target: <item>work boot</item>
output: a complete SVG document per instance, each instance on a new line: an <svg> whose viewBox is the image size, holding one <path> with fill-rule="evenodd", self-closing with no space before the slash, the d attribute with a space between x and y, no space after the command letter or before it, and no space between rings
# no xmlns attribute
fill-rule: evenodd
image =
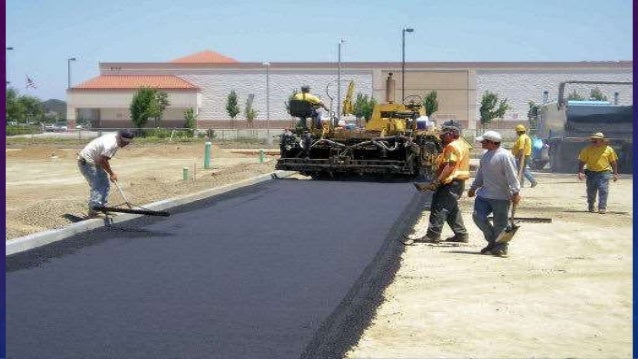
<svg viewBox="0 0 638 359"><path fill-rule="evenodd" d="M415 239L414 238L404 237L398 240L403 244L407 246L407 245L411 245L415 243Z"/></svg>
<svg viewBox="0 0 638 359"><path fill-rule="evenodd" d="M594 213L597 211L595 209L594 206L589 206L588 209L589 212Z"/></svg>
<svg viewBox="0 0 638 359"><path fill-rule="evenodd" d="M424 243L440 243L441 241L441 240L440 236L436 236L429 234L423 237L422 237L420 241Z"/></svg>
<svg viewBox="0 0 638 359"><path fill-rule="evenodd" d="M427 235L424 236L420 238L411 238L405 237L401 240L400 241L405 245L411 245L417 243L440 243L441 241L439 237L431 237Z"/></svg>
<svg viewBox="0 0 638 359"><path fill-rule="evenodd" d="M493 248L493 246L492 245L488 245L480 250L480 254L488 255L492 254L491 252Z"/></svg>
<svg viewBox="0 0 638 359"><path fill-rule="evenodd" d="M600 214L606 214L607 210L606 212L606 209L599 209L598 212Z"/></svg>
<svg viewBox="0 0 638 359"><path fill-rule="evenodd" d="M508 252L507 248L502 248L500 249L492 250L491 252L493 256L501 257L505 258L508 257Z"/></svg>
<svg viewBox="0 0 638 359"><path fill-rule="evenodd" d="M506 245L497 245L491 251L492 255L499 257L507 257L508 255L508 246Z"/></svg>
<svg viewBox="0 0 638 359"><path fill-rule="evenodd" d="M535 183L534 181L531 185L531 188L533 188L537 186L538 184L539 183L535 181Z"/></svg>
<svg viewBox="0 0 638 359"><path fill-rule="evenodd" d="M453 242L464 243L468 243L468 236L467 234L461 235L454 234L456 235L449 237L444 240L447 242Z"/></svg>

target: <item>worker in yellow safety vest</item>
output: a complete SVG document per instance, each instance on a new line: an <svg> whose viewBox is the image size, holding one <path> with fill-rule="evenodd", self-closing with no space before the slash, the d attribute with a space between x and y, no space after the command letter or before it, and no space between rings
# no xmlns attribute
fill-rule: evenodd
<svg viewBox="0 0 638 359"><path fill-rule="evenodd" d="M444 240L448 242L468 242L468 233L463 221L458 202L465 188L465 181L470 178L469 157L469 144L461 137L459 128L454 126L444 126L441 131L440 138L444 145L444 149L437 159L437 165L436 178L430 184L415 183L416 188L420 191L434 191L430 209L429 225L425 236L419 239L404 238L403 243L407 245L418 242L441 243L441 234L444 224L448 223L455 235Z"/></svg>
<svg viewBox="0 0 638 359"><path fill-rule="evenodd" d="M530 137L526 133L527 131L524 125L520 124L514 127L518 137L511 149L512 154L516 160L517 167L520 173L521 167L523 170L523 176L519 179L521 188L523 187L525 177L529 180L532 188L536 186L538 183L532 174L529 167L532 150L532 142Z"/></svg>
<svg viewBox="0 0 638 359"><path fill-rule="evenodd" d="M311 104L313 108L311 117L315 128L320 128L322 120L322 113L316 110L320 107L327 111L329 110L320 98L310 93L310 88L307 84L301 87L301 92L296 93L293 98L297 100L305 101Z"/></svg>

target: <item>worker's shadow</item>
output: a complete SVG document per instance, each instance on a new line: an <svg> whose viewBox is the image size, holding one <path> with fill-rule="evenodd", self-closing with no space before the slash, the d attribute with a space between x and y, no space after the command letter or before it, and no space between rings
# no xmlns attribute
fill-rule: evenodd
<svg viewBox="0 0 638 359"><path fill-rule="evenodd" d="M481 255L480 251L468 250L470 249L464 250L463 245L459 243L449 242L442 242L440 243L425 243L425 245L432 247L442 248L444 253L462 254L466 254ZM444 250L448 248L457 248L459 249Z"/></svg>
<svg viewBox="0 0 638 359"><path fill-rule="evenodd" d="M78 216L68 213L66 213L62 215L62 217L73 223L76 223L84 220L87 218Z"/></svg>
<svg viewBox="0 0 638 359"><path fill-rule="evenodd" d="M461 254L481 255L485 256L483 255L486 255L479 252L481 251L460 250L449 250L451 251L446 251L446 253Z"/></svg>

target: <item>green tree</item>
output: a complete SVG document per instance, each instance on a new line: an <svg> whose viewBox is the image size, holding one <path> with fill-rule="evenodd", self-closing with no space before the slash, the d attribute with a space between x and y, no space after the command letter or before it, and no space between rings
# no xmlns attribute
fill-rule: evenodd
<svg viewBox="0 0 638 359"><path fill-rule="evenodd" d="M184 128L188 129L191 131L187 131L188 137L192 137L196 128L197 114L195 114L195 112L193 108L189 108L184 112L184 116L185 120Z"/></svg>
<svg viewBox="0 0 638 359"><path fill-rule="evenodd" d="M148 87L142 87L137 91L133 97L132 102L129 109L130 111L132 122L134 123L135 127L139 129L145 127L151 115L151 109L152 103L155 97L155 90Z"/></svg>
<svg viewBox="0 0 638 359"><path fill-rule="evenodd" d="M536 105L534 101L530 101L528 102L529 108L527 115L529 123L529 127L531 131L531 129L535 129L538 127L538 123L541 112L541 106L537 104Z"/></svg>
<svg viewBox="0 0 638 359"><path fill-rule="evenodd" d="M151 102L150 111L150 117L154 118L154 127L159 127L164 110L170 105L168 98L168 94L165 92L156 90L155 92L153 101Z"/></svg>
<svg viewBox="0 0 638 359"><path fill-rule="evenodd" d="M27 123L40 122L44 119L44 107L42 103L38 98L30 96L22 96L18 98L18 102L20 103L20 107L24 109L24 113L25 119Z"/></svg>
<svg viewBox="0 0 638 359"><path fill-rule="evenodd" d="M577 91L575 90L574 90L568 95L567 100L570 101L570 100L577 101L582 101L586 99L583 96L579 95Z"/></svg>
<svg viewBox="0 0 638 359"><path fill-rule="evenodd" d="M19 100L19 94L17 90L13 88L8 88L6 92L6 121L10 122L14 121L20 123L25 122L25 109L23 105Z"/></svg>
<svg viewBox="0 0 638 359"><path fill-rule="evenodd" d="M231 121L234 121L236 117L240 112L240 109L238 105L238 98L236 93L235 90L232 90L227 97L226 110L231 119Z"/></svg>
<svg viewBox="0 0 638 359"><path fill-rule="evenodd" d="M502 118L507 110L511 107L507 104L507 99L503 99L499 100L498 94L493 93L487 90L483 95L481 100L480 113L480 121L484 129L494 118Z"/></svg>
<svg viewBox="0 0 638 359"><path fill-rule="evenodd" d="M429 93L428 93L423 101L426 116L430 116L435 113L438 109L437 91L434 91L434 90Z"/></svg>
<svg viewBox="0 0 638 359"><path fill-rule="evenodd" d="M246 103L244 112L245 116L246 119L250 128L253 128L254 124L254 120L257 116L258 115L258 111L254 110L253 106L252 108L254 98L254 94L249 94Z"/></svg>
<svg viewBox="0 0 638 359"><path fill-rule="evenodd" d="M608 99L606 95L604 95L600 89L596 87L597 88L592 89L590 93L590 100L599 101L608 101Z"/></svg>
<svg viewBox="0 0 638 359"><path fill-rule="evenodd" d="M141 87L135 94L129 109L130 110L131 118L136 128L141 128L147 125L149 119L154 118L155 127L159 127L159 122L165 109L169 106L168 96L165 92L149 87Z"/></svg>
<svg viewBox="0 0 638 359"><path fill-rule="evenodd" d="M527 114L528 120L532 121L533 119L537 119L540 114L540 108L541 106L537 104L536 105L534 101L528 101L529 109Z"/></svg>
<svg viewBox="0 0 638 359"><path fill-rule="evenodd" d="M369 98L368 95L364 95L359 92L356 97L355 102L353 108L353 114L358 118L367 121L371 118L374 107L376 104L376 100L373 98Z"/></svg>

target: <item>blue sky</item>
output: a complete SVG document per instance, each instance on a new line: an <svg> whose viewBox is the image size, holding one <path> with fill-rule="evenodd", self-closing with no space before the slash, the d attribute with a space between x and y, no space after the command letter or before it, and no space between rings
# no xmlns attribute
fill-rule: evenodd
<svg viewBox="0 0 638 359"><path fill-rule="evenodd" d="M99 75L99 62L164 62L205 50L215 51L243 62L336 62L339 39L346 41L342 47L342 61L401 61L401 29L410 26L416 31L406 34L406 61L612 61L632 59L632 0L481 0L396 0L392 1L360 0L289 1L207 0L81 0L6 0L6 45L15 48L6 52L8 81L22 94L28 94L44 100L55 98L64 100L67 83L67 58L76 57L77 61L71 63L72 84L77 84ZM36 83L37 89L25 89L27 75Z"/></svg>

